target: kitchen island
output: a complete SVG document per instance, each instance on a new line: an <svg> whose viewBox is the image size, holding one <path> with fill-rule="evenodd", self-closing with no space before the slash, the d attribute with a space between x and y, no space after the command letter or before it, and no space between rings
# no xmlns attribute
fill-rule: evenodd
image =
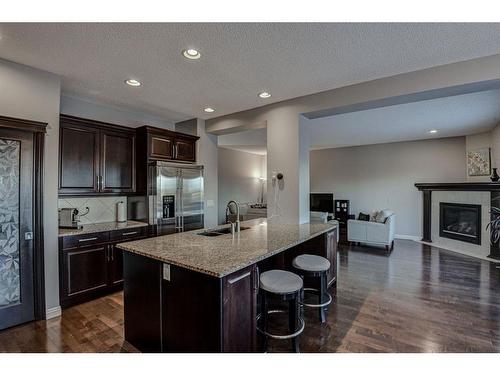
<svg viewBox="0 0 500 375"><path fill-rule="evenodd" d="M119 244L119 248L124 249L124 301L125 339L143 352L251 352L258 351L256 330L257 298L259 283L259 273L273 268L290 269L293 257L305 253L317 254L329 258L332 264L328 277L329 286L335 286L337 264L336 257L337 223L285 224L275 223L266 219L257 219L242 222L242 230L234 235L209 233L205 229Z"/></svg>

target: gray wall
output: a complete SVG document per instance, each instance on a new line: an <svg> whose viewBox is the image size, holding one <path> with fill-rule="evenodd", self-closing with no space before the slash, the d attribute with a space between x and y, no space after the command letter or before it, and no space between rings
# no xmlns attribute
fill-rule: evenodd
<svg viewBox="0 0 500 375"><path fill-rule="evenodd" d="M197 144L198 150L197 154L198 164L204 165L204 194L205 210L204 223L205 227L213 227L218 224L217 220L218 194L218 159L217 136L212 135L205 132L205 120L200 119L196 119L197 125L197 134L200 138Z"/></svg>
<svg viewBox="0 0 500 375"><path fill-rule="evenodd" d="M1 84L0 97L0 115L49 123L45 143L45 155L44 198L43 197L44 217L45 276L46 306L48 310L59 307L58 282L58 222L57 217L58 195L58 143L59 121L60 91L60 81L58 77L52 74L10 62L0 60L0 80Z"/></svg>
<svg viewBox="0 0 500 375"><path fill-rule="evenodd" d="M465 156L465 137L448 138L373 145L312 151L310 155L310 192L334 192L334 199L349 199L351 203L351 213L357 216L360 211L367 213L385 208L393 209L397 213L396 234L400 235L421 237L422 207L421 194L413 185L417 182L462 182L466 180Z"/></svg>
<svg viewBox="0 0 500 375"><path fill-rule="evenodd" d="M258 178L266 175L265 167L266 161L266 156L259 155L233 150L223 148L219 148L218 155L218 159L219 213L219 223L225 222L225 208L228 201L233 200L244 203L249 202L257 202L261 193L261 183Z"/></svg>

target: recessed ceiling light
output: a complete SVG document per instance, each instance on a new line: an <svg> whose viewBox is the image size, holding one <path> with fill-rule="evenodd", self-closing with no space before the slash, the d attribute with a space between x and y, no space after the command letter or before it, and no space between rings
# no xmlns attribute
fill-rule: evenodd
<svg viewBox="0 0 500 375"><path fill-rule="evenodd" d="M208 108L204 108L204 111L208 113L211 113L215 112L215 109L210 107L206 107Z"/></svg>
<svg viewBox="0 0 500 375"><path fill-rule="evenodd" d="M125 83L130 86L136 87L141 86L141 82L137 80L133 79L128 79L124 81L126 82Z"/></svg>
<svg viewBox="0 0 500 375"><path fill-rule="evenodd" d="M186 58L192 60L196 60L200 58L201 56L201 55L199 51L195 49L186 49L182 51L182 55Z"/></svg>
<svg viewBox="0 0 500 375"><path fill-rule="evenodd" d="M429 131L430 134L434 134L438 132L439 131L434 129Z"/></svg>
<svg viewBox="0 0 500 375"><path fill-rule="evenodd" d="M271 94L267 92L262 92L257 95L261 98L267 98L271 97Z"/></svg>

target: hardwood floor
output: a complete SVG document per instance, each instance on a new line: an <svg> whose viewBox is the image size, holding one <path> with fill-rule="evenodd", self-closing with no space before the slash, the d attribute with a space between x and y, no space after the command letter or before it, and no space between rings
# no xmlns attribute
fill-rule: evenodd
<svg viewBox="0 0 500 375"><path fill-rule="evenodd" d="M303 352L500 352L500 270L492 263L405 240L397 240L393 251L389 256L385 251L367 247L340 248L339 280L337 293L329 310L327 322L321 325L317 320L317 312L306 308L306 328L300 338L300 347ZM0 332L0 352L134 352L135 348L123 341L123 310L121 292L64 310L63 317L24 325ZM270 339L269 352L289 351L290 343Z"/></svg>
<svg viewBox="0 0 500 375"><path fill-rule="evenodd" d="M54 319L29 323L0 332L0 352L83 352L87 353L102 352L138 352L133 346L123 340L123 300L121 292L63 310L62 316Z"/></svg>

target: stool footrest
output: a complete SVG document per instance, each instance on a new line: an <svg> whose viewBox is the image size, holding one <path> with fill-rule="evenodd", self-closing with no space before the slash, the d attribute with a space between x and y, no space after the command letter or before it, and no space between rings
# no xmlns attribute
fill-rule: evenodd
<svg viewBox="0 0 500 375"><path fill-rule="evenodd" d="M303 318L302 317L298 317L299 323L299 327L296 331L286 335L278 335L267 332L261 329L260 328L258 323L261 317L260 313L256 318L257 320L257 331L266 336L270 338L275 339L283 340L290 339L296 337L302 333L305 327L305 322ZM287 313L287 311L285 310L268 310L268 315L272 314L281 313Z"/></svg>
<svg viewBox="0 0 500 375"><path fill-rule="evenodd" d="M300 301L299 302L301 305L313 308L320 308L328 306L332 301L332 297L329 293L325 291L324 296L325 294L328 298L328 300L327 301L320 304L313 304L307 303ZM303 288L304 292L308 291L309 292L315 292L317 295L319 292L320 291L316 288Z"/></svg>

